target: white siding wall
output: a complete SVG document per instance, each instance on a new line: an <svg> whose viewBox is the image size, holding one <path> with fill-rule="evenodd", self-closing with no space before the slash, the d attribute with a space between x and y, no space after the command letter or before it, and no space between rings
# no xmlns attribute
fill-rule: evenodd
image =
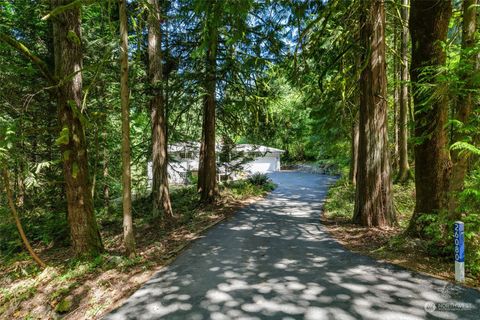
<svg viewBox="0 0 480 320"><path fill-rule="evenodd" d="M186 181L186 176L188 171L197 170L199 165L198 160L194 159L190 160L183 159L182 161L169 163L168 169L169 183L174 184L184 184ZM152 186L153 174L152 167L152 163L153 162L149 161L147 167L148 183L150 188Z"/></svg>
<svg viewBox="0 0 480 320"><path fill-rule="evenodd" d="M272 172L280 170L280 160L279 155L271 154L266 154L265 156L259 157L252 161L245 164L244 167L245 171L253 173L263 173Z"/></svg>
<svg viewBox="0 0 480 320"><path fill-rule="evenodd" d="M266 173L280 170L280 153L268 153L263 156L258 157L254 160L245 164L244 167L244 171L248 173ZM170 163L168 168L169 182L172 184L182 184L186 182L186 176L188 171L197 171L199 164L198 159L182 159L182 161ZM148 184L151 189L153 179L152 162L150 160L147 166Z"/></svg>

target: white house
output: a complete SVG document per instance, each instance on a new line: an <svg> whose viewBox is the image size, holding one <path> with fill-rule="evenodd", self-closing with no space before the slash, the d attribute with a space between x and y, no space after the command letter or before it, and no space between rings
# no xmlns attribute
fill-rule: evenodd
<svg viewBox="0 0 480 320"><path fill-rule="evenodd" d="M218 167L218 171L219 177L226 176L232 179L237 179L249 174L258 173L266 173L280 170L280 156L284 151L279 149L249 144L239 144L234 147L231 152L242 158L237 158L229 163ZM200 143L189 142L187 143L180 143L169 145L169 159L170 157L168 172L170 184L182 184L187 183L189 174L195 175L198 171L199 163L199 157ZM152 161L148 162L147 172L150 186L153 178L152 165ZM217 157L223 146L217 144L216 149L217 153ZM236 171L234 172L230 171L232 167L239 168L241 172Z"/></svg>

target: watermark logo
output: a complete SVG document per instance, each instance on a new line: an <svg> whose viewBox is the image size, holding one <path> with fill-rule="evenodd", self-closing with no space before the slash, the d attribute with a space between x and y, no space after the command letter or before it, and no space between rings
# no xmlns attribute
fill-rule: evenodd
<svg viewBox="0 0 480 320"><path fill-rule="evenodd" d="M436 304L432 302L426 302L424 307L425 311L430 313L435 311L436 309Z"/></svg>
<svg viewBox="0 0 480 320"><path fill-rule="evenodd" d="M426 302L424 306L425 311L429 313L433 313L435 311L457 311L472 310L473 306L470 303L452 302L442 303Z"/></svg>

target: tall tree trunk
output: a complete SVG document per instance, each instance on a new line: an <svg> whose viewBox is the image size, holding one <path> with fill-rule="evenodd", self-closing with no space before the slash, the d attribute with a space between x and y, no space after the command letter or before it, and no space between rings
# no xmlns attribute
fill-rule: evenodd
<svg viewBox="0 0 480 320"><path fill-rule="evenodd" d="M359 137L359 113L358 109L360 104L360 90L356 90L354 97L354 106L356 109L351 130L351 157L349 177L352 185L356 186L357 181L358 167L358 159ZM361 78L362 74L362 57L357 53L355 60L356 67L355 70L355 76L357 79L357 86L360 86ZM360 40L358 37L357 39L358 43Z"/></svg>
<svg viewBox="0 0 480 320"><path fill-rule="evenodd" d="M173 218L173 214L169 192L168 175L167 139L166 134L167 126L164 101L162 85L163 78L162 67L162 56L161 45L162 37L160 25L161 23L161 12L159 7L158 0L148 0L150 7L148 22L148 54L149 64L148 68L149 72L150 84L152 88L152 97L150 101L150 105L152 129L152 167L153 175L152 188L153 216L169 221ZM163 215L160 214L163 210Z"/></svg>
<svg viewBox="0 0 480 320"><path fill-rule="evenodd" d="M169 129L169 123L170 101L170 86L169 80L173 67L165 72L162 69L162 78L165 73L164 80L164 94L165 124L165 135L166 143L165 147L167 151L167 159L168 157L168 151ZM164 35L165 33L165 55L168 61L170 58L170 47L168 35L169 22L170 21L166 20L165 30ZM165 0L163 3L166 5Z"/></svg>
<svg viewBox="0 0 480 320"><path fill-rule="evenodd" d="M205 203L213 203L218 192L217 188L216 165L215 138L216 98L215 99L216 89L216 65L218 37L218 32L211 17L207 17L207 27L208 33L207 40L208 46L206 54L206 70L204 105L204 113L202 133L202 139L200 163L201 167L199 170L199 190L201 194L201 201Z"/></svg>
<svg viewBox="0 0 480 320"><path fill-rule="evenodd" d="M401 76L400 71L400 66L401 62L396 54L393 59L394 69L394 86L393 113L394 111L393 118L394 142L394 152L392 162L392 166L394 171L398 169L399 165L399 126L398 119L400 96L400 80ZM398 23L394 23L394 48L395 52L398 52Z"/></svg>
<svg viewBox="0 0 480 320"><path fill-rule="evenodd" d="M205 117L206 115L205 110L205 106L204 106L202 114L202 128L200 140L201 141L199 153L199 163L198 172L197 189L197 193L201 193L204 187L204 170L205 148L205 142L204 144L205 138Z"/></svg>
<svg viewBox="0 0 480 320"><path fill-rule="evenodd" d="M452 12L451 1L425 0L411 0L410 29L412 41L411 80L412 78L415 116L415 136L418 141L415 146L415 165L416 207L409 226L409 232L413 234L424 235L425 224L417 222L423 214L437 213L445 207L448 188L448 178L451 166L447 149L447 138L445 128L448 115L448 100L444 94L436 99L431 99L435 92L437 83L432 72L426 72L425 67L437 69L446 63L446 54L441 45L447 38L448 25Z"/></svg>
<svg viewBox="0 0 480 320"><path fill-rule="evenodd" d="M61 85L57 88L57 100L59 117L62 128L58 142L61 148L62 153L66 195L68 208L68 219L73 247L77 255L84 255L97 254L103 251L103 247L98 227L95 219L91 189L91 184L88 167L88 159L84 126L84 117L81 111L82 93L82 61L80 8L74 7L61 13L52 20L54 33L55 74ZM52 8L69 4L72 0L52 0Z"/></svg>
<svg viewBox="0 0 480 320"><path fill-rule="evenodd" d="M477 27L477 10L478 0L463 0L463 21L462 48L463 52L461 57L460 66L467 66L460 75L461 78L465 84L465 93L459 95L456 107L456 119L467 126L474 104L472 90L476 89L472 82L472 75L478 74L478 56L476 52L471 52L475 45L476 39L475 35ZM463 190L465 177L467 173L468 165L468 158L458 152L460 151L452 150L451 155L453 164L450 182L449 205L449 210L452 217L458 218L459 214L457 211L458 201L458 193ZM463 129L454 131L452 143L464 140L468 137Z"/></svg>
<svg viewBox="0 0 480 320"><path fill-rule="evenodd" d="M411 175L408 160L408 101L409 97L408 90L408 30L409 0L402 0L401 16L402 18L401 49L401 58L400 69L401 77L399 103L400 101L399 128L399 137L398 141L399 145L399 170L397 178L397 182L404 182L411 178Z"/></svg>
<svg viewBox="0 0 480 320"><path fill-rule="evenodd" d="M19 144L20 150L18 159L18 163L15 168L16 174L16 195L17 201L16 205L20 208L22 208L24 204L26 191L25 184L25 169L27 161L25 155L25 142L24 129L23 114L20 115L19 130L20 141Z"/></svg>
<svg viewBox="0 0 480 320"><path fill-rule="evenodd" d="M396 223L396 218L393 205L387 130L387 87L385 49L385 19L384 2L377 0L362 0L362 7L360 39L363 46L363 59L365 67L362 72L360 86L361 94L360 99L359 132L358 165L355 208L353 222L366 226L390 226Z"/></svg>
<svg viewBox="0 0 480 320"><path fill-rule="evenodd" d="M17 180L16 178L17 184L17 201L16 205L20 208L24 207L26 191L25 182L25 160L24 158L20 158L18 162L18 167Z"/></svg>
<svg viewBox="0 0 480 320"><path fill-rule="evenodd" d="M98 131L98 127L94 127L94 142L93 169L92 188L91 193L92 191L92 197L94 202L94 204L97 198L96 188L97 176L96 174L97 170L99 155L99 142Z"/></svg>
<svg viewBox="0 0 480 320"><path fill-rule="evenodd" d="M107 128L105 124L103 131L104 130L102 134L103 136L103 191L103 197L105 214L109 212L110 202L110 190L108 181L109 175L109 159L108 150L107 137L108 139L107 132Z"/></svg>
<svg viewBox="0 0 480 320"><path fill-rule="evenodd" d="M123 212L123 241L127 256L135 255L135 242L133 226L132 211L131 186L131 170L130 139L129 103L128 70L128 22L126 8L126 0L119 0L120 35L120 57L121 77L120 81L121 89L120 93L121 97L122 129L122 182Z"/></svg>
<svg viewBox="0 0 480 320"><path fill-rule="evenodd" d="M199 153L199 164L198 173L197 188L197 192L201 194L205 184L205 163L204 165L205 157L205 134L206 120L205 103L205 99L204 97L202 116L202 128L200 140L201 141Z"/></svg>
<svg viewBox="0 0 480 320"><path fill-rule="evenodd" d="M353 121L351 132L351 157L350 164L349 179L352 184L352 185L356 185L358 158L358 151L359 135L359 131L358 114Z"/></svg>

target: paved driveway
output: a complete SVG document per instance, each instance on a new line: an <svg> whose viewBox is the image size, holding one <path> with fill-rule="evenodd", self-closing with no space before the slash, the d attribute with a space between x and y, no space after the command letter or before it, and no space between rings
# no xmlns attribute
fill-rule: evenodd
<svg viewBox="0 0 480 320"><path fill-rule="evenodd" d="M480 292L455 286L443 281L420 275L349 252L330 238L319 224L319 217L329 184L333 182L333 177L295 172L274 173L272 177L279 187L265 199L243 209L232 218L208 231L203 238L196 241L169 266L157 274L132 296L118 309L107 315L105 319L214 319L379 319L383 320L422 319L480 319Z"/></svg>

